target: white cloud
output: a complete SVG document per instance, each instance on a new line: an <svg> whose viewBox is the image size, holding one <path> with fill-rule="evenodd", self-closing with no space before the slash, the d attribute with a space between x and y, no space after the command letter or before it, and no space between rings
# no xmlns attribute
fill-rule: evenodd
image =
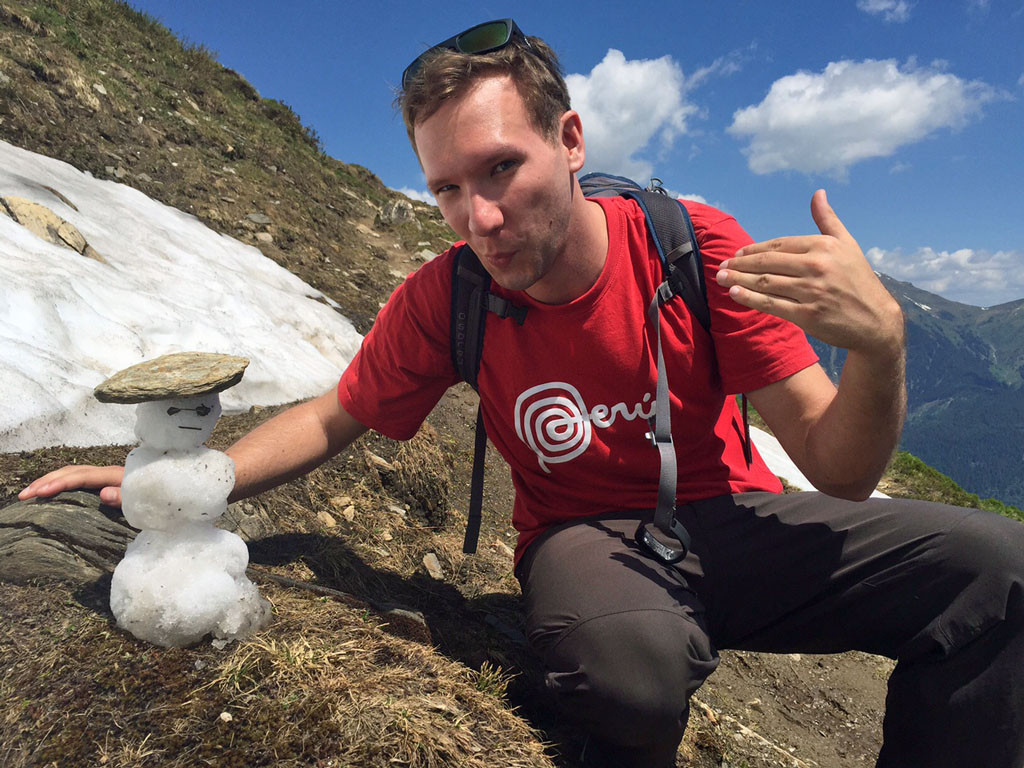
<svg viewBox="0 0 1024 768"><path fill-rule="evenodd" d="M858 0L857 5L858 9L872 15L882 15L885 22L905 23L909 18L912 5L904 0Z"/></svg>
<svg viewBox="0 0 1024 768"><path fill-rule="evenodd" d="M669 56L651 60L627 60L621 51L609 49L605 57L588 75L570 74L566 78L573 106L581 115L586 142L588 170L599 169L645 182L652 174L655 166L641 154L653 150L655 156L670 149L677 138L687 132L687 119L699 110L686 100L687 81L679 65ZM721 71L729 71L730 62L720 64ZM708 76L710 68L700 75Z"/></svg>
<svg viewBox="0 0 1024 768"><path fill-rule="evenodd" d="M929 247L923 247L907 253L901 249L889 250L872 247L865 254L875 269L899 280L909 282L920 288L953 300L978 306L989 306L1024 298L1024 272L1019 268L1024 261L1024 251L978 251L966 248L953 251L937 251Z"/></svg>
<svg viewBox="0 0 1024 768"><path fill-rule="evenodd" d="M676 194L673 196L679 199L683 199L697 202L703 204L708 204L707 200L704 196L697 194Z"/></svg>
<svg viewBox="0 0 1024 768"><path fill-rule="evenodd" d="M1024 73L1022 73L1018 79L1017 83L1019 84L1017 85L1024 87Z"/></svg>
<svg viewBox="0 0 1024 768"><path fill-rule="evenodd" d="M903 65L891 60L833 61L820 74L802 71L775 81L762 102L736 111L729 132L738 137L750 137L745 151L751 171L761 174L782 170L829 173L842 177L851 165L869 158L892 156L900 147L920 140L939 129L961 127L997 94L994 88L980 81L966 81L935 67L918 67L912 60Z"/></svg>
<svg viewBox="0 0 1024 768"><path fill-rule="evenodd" d="M409 198L415 200L436 206L436 201L433 195L428 190L418 190L408 187L402 187L395 190Z"/></svg>
<svg viewBox="0 0 1024 768"><path fill-rule="evenodd" d="M912 167L910 164L902 162L896 162L890 169L889 173L893 175L904 172L911 169Z"/></svg>

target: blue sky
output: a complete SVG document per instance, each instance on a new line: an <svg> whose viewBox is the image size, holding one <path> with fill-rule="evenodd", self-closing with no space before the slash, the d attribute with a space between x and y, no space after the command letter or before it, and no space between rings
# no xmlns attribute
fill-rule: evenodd
<svg viewBox="0 0 1024 768"><path fill-rule="evenodd" d="M654 173L677 193L706 201L735 215L756 240L815 231L807 208L814 189L826 187L833 206L879 270L955 300L985 306L1024 297L1024 0L947 0L940 2L893 0L833 0L828 3L655 0L579 3L405 2L269 2L259 0L129 0L191 42L209 46L222 64L240 72L265 96L285 101L319 134L329 155L370 168L389 186L413 194L425 192L424 181L391 101L403 67L426 47L474 23L512 15L525 32L545 38L560 55L588 143L587 170L607 170L641 178Z"/></svg>

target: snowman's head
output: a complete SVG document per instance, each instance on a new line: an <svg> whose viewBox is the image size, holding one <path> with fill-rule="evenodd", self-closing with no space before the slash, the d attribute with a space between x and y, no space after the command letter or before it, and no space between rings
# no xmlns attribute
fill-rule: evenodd
<svg viewBox="0 0 1024 768"><path fill-rule="evenodd" d="M145 402L138 404L135 435L143 445L160 450L176 449L180 450L199 447L209 438L222 411L218 393L211 393L199 396Z"/></svg>

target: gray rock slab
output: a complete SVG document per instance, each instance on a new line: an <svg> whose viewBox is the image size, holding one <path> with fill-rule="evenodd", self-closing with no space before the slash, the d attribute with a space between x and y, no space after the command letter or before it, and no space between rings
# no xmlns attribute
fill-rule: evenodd
<svg viewBox="0 0 1024 768"><path fill-rule="evenodd" d="M223 391L240 381L249 362L246 358L223 354L192 352L181 352L167 355L129 367L115 374L95 388L94 395L100 402L122 403L126 404L183 397L188 397Z"/></svg>
<svg viewBox="0 0 1024 768"><path fill-rule="evenodd" d="M0 510L0 581L22 584L37 580L70 582L80 584L92 581L105 573L111 573L123 556L127 544L134 538L135 532L125 524L112 520L101 511L98 496L84 492L67 492L46 500L19 501Z"/></svg>

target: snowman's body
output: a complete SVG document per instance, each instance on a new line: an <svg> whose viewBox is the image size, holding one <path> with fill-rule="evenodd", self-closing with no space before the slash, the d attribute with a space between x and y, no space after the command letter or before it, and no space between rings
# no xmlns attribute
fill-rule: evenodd
<svg viewBox="0 0 1024 768"><path fill-rule="evenodd" d="M227 499L234 485L234 463L226 454L203 447L222 411L217 393L194 397L144 402L138 406L135 432L141 444L128 455L122 485L122 510L129 524L141 530L114 572L111 587L111 608L120 625L140 638L166 647L192 644L210 632L219 639L236 639L267 625L271 607L245 575L249 555L245 543L235 534L215 528L212 523L227 510Z"/></svg>

